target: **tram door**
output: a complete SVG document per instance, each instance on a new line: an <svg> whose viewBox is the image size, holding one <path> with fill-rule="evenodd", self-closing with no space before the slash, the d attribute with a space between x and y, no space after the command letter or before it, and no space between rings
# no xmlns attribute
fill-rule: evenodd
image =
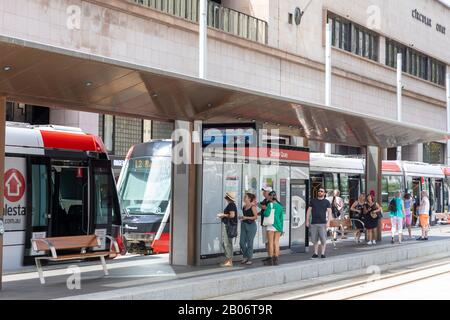
<svg viewBox="0 0 450 320"><path fill-rule="evenodd" d="M440 180L436 180L435 183L435 207L436 213L442 213L444 212L443 207L443 182Z"/></svg>
<svg viewBox="0 0 450 320"><path fill-rule="evenodd" d="M421 187L420 189L421 182L420 178L416 178L412 180L412 195L414 199L414 203L412 220L412 224L415 225L416 223L417 218L418 214L418 210L420 203L420 199Z"/></svg>
<svg viewBox="0 0 450 320"><path fill-rule="evenodd" d="M87 199L88 191L88 166L52 165L51 170L52 204L52 210L50 224L51 236L55 237L62 236L74 236L78 235L89 234L88 203Z"/></svg>
<svg viewBox="0 0 450 320"><path fill-rule="evenodd" d="M358 176L351 176L348 178L349 196L349 204L350 206L354 203L353 202L357 201L360 193L360 177Z"/></svg>
<svg viewBox="0 0 450 320"><path fill-rule="evenodd" d="M308 204L308 180L293 180L291 183L291 190L290 194L291 198L290 223L290 243L291 251L296 253L301 252L305 252L306 234L306 212Z"/></svg>

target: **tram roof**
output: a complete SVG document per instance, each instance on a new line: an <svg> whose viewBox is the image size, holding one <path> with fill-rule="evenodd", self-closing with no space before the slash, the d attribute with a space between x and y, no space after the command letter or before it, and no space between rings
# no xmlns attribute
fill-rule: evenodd
<svg viewBox="0 0 450 320"><path fill-rule="evenodd" d="M314 140L356 146L373 145L383 147L394 147L432 141L447 140L448 136L445 132L431 128L393 121L388 119L298 100L245 89L208 80L203 80L185 75L177 74L107 58L21 40L0 36L0 66L10 66L10 71L0 71L0 95L6 95L9 100L32 104L91 112L112 114L159 120L200 120L208 122L225 123L247 122L254 120L261 123L267 123L266 128L280 129L281 133L301 136Z"/></svg>

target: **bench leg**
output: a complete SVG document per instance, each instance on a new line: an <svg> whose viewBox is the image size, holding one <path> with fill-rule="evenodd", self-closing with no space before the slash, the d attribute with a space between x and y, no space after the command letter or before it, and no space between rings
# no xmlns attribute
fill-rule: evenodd
<svg viewBox="0 0 450 320"><path fill-rule="evenodd" d="M42 267L41 262L39 259L35 259L35 263L38 271L40 282L41 284L45 284L45 280Z"/></svg>
<svg viewBox="0 0 450 320"><path fill-rule="evenodd" d="M105 258L103 255L102 257L100 257L101 262L102 264L103 270L105 275L108 276L109 274L109 272L108 272L106 263Z"/></svg>

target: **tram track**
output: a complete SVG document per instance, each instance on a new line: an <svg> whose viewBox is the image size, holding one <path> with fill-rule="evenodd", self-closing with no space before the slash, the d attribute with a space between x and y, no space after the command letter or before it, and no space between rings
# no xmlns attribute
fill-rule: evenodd
<svg viewBox="0 0 450 320"><path fill-rule="evenodd" d="M448 261L398 272L379 277L375 279L373 275L369 275L369 279L359 281L332 288L324 289L304 294L292 296L284 299L286 300L316 300L320 299L331 300L337 299L342 300L350 300L383 291L410 284L415 282L437 277L450 273L450 261Z"/></svg>

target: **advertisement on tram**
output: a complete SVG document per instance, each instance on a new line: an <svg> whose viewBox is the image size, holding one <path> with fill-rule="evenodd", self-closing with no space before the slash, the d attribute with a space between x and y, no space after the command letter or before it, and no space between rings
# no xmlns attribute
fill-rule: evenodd
<svg viewBox="0 0 450 320"><path fill-rule="evenodd" d="M41 254L31 249L31 239L36 238L70 236L91 234L104 235L112 235L120 240L121 224L120 208L110 162L102 142L99 137L85 133L76 128L56 126L34 126L18 123L7 123L6 130L4 192L4 225L5 229L3 255L3 269L14 270L34 262L34 257ZM105 249L108 244L105 238L99 250Z"/></svg>

